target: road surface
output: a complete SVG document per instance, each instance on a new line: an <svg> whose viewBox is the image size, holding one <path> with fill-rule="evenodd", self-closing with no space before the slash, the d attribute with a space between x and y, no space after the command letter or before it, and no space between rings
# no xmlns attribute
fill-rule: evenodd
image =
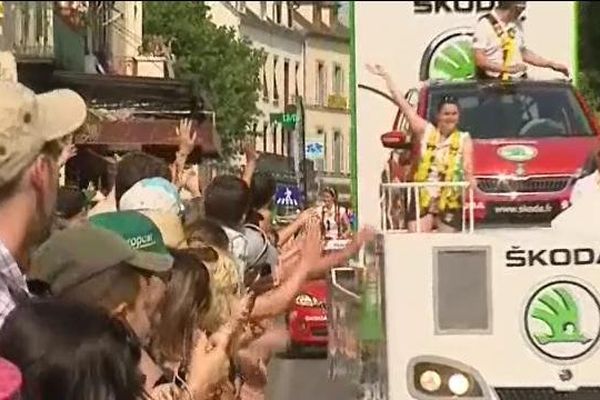
<svg viewBox="0 0 600 400"><path fill-rule="evenodd" d="M280 357L272 361L269 367L269 386L267 392L267 400L354 400L356 397L356 390L347 382L329 381L328 376L328 364L326 359L322 356L312 356L299 359L288 359Z"/></svg>

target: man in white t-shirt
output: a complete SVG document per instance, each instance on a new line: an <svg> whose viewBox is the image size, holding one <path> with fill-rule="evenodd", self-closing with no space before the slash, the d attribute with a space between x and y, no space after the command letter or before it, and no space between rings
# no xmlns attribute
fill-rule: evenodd
<svg viewBox="0 0 600 400"><path fill-rule="evenodd" d="M526 46L522 24L522 15L526 7L526 1L499 1L495 10L480 17L476 26L473 39L474 55L478 79L498 79L521 78L526 77L527 64L545 68L549 68L569 76L568 68L564 65L544 58L538 55Z"/></svg>

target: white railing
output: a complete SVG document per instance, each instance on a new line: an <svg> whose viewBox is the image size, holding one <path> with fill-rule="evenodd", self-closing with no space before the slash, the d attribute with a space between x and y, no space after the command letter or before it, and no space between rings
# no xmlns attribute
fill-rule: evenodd
<svg viewBox="0 0 600 400"><path fill-rule="evenodd" d="M21 58L54 58L53 13L53 1L3 1L4 13L2 34L3 44L6 49L12 51L17 59Z"/></svg>
<svg viewBox="0 0 600 400"><path fill-rule="evenodd" d="M385 183L380 185L383 193L380 200L381 210L381 229L385 232L406 232L407 230L402 220L399 224L395 223L393 214L395 201L400 201L404 214L399 219L405 220L406 213L413 204L420 205L420 189L425 188L440 188L447 187L462 188L462 193L461 198L463 202L462 211L462 231L474 232L474 200L473 189L468 182L406 182L404 183ZM421 211L419 206L416 206L416 216L415 220L416 228L416 233L421 232Z"/></svg>

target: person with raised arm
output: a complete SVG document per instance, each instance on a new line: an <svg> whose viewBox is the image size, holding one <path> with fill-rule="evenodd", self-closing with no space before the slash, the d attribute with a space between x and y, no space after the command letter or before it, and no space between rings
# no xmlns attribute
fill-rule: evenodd
<svg viewBox="0 0 600 400"><path fill-rule="evenodd" d="M409 124L415 149L416 158L413 162L413 181L419 183L453 183L467 181L473 189L476 184L473 174L473 146L470 134L459 129L460 109L458 100L450 96L442 96L437 105L437 114L435 123L429 122L418 114L416 109L408 102L395 86L391 78L381 65L367 65L368 71L383 78L395 102L406 117ZM407 218L409 231L415 232L417 227L417 203L418 201L420 231L425 232L432 231L435 226L439 232L454 232L462 229L463 189L459 187L433 185L418 189L418 198L415 192L408 194Z"/></svg>

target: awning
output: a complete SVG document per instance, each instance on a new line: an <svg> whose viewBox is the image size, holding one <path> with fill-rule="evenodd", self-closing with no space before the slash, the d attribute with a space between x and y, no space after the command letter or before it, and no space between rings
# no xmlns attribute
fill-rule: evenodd
<svg viewBox="0 0 600 400"><path fill-rule="evenodd" d="M89 134L75 136L75 144L98 145L119 148L140 148L144 146L178 146L178 138L176 134L176 128L179 124L179 120L149 120L137 119L133 120L113 121L99 121L89 125ZM198 133L196 142L202 157L218 157L220 146L218 136L213 133L212 125L208 120L200 124L194 122L193 127Z"/></svg>

